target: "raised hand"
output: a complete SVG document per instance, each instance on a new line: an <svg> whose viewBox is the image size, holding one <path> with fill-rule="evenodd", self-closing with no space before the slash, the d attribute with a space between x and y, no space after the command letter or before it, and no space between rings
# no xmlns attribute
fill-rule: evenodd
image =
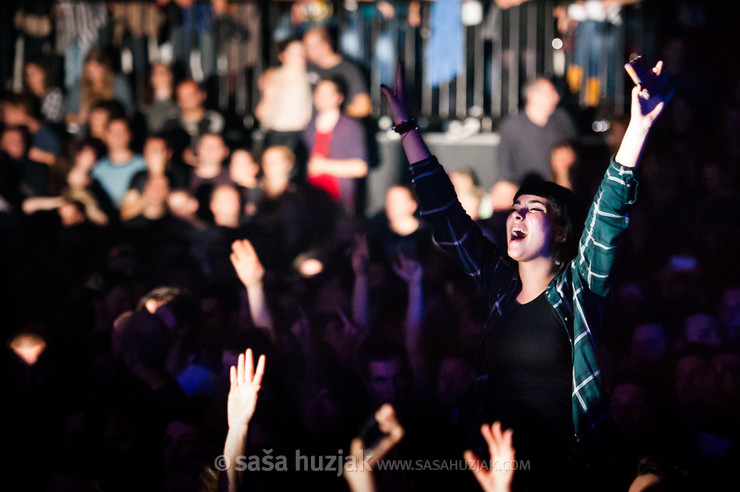
<svg viewBox="0 0 740 492"><path fill-rule="evenodd" d="M381 90L385 96L388 102L394 124L397 124L408 120L409 118L408 111L406 107L406 102L404 96L404 89L403 66L401 62L398 62L395 81L395 87L392 89L381 83Z"/></svg>
<svg viewBox="0 0 740 492"><path fill-rule="evenodd" d="M386 403L381 406L375 413L375 418L379 425L380 431L387 435L390 443L394 445L401 440L405 432L397 418L394 409L391 405Z"/></svg>
<svg viewBox="0 0 740 492"><path fill-rule="evenodd" d="M468 466L473 472L480 485L485 492L509 492L513 478L515 466L514 467L515 451L512 445L513 430L502 431L501 422L496 422L490 426L483 424L481 428L481 432L489 447L490 459L488 468L481 466L481 461L470 449L463 454Z"/></svg>
<svg viewBox="0 0 740 492"><path fill-rule="evenodd" d="M260 285L264 276L265 270L258 257L254 248L249 240L236 240L232 245L232 252L230 256L231 263L234 267L239 278L246 288L254 287Z"/></svg>
<svg viewBox="0 0 740 492"><path fill-rule="evenodd" d="M631 109L631 120L639 123L642 128L649 129L655 120L661 113L666 103L672 96L674 92L673 90L650 96L640 85L636 85L632 90ZM659 76L665 88L667 83L666 75L663 69L663 62L659 61L653 69L654 73Z"/></svg>
<svg viewBox="0 0 740 492"><path fill-rule="evenodd" d="M616 162L625 167L636 168L640 162L645 142L650 129L662 111L666 103L672 96L672 91L654 95L648 98L646 94L638 84L632 89L631 102L631 118L615 158ZM653 69L656 74L662 77L665 86L665 75L663 71L663 64L660 60Z"/></svg>
<svg viewBox="0 0 740 492"><path fill-rule="evenodd" d="M422 264L419 262L406 256L399 252L397 255L396 259L393 263L393 268L396 274L400 277L407 283L418 283L422 281L423 271Z"/></svg>
<svg viewBox="0 0 740 492"><path fill-rule="evenodd" d="M375 492L375 481L373 477L372 468L381 459L403 438L405 431L397 419L394 408L386 403L377 410L374 417L378 423L380 429L385 435L370 452L365 449L365 445L373 443L364 443L361 438L357 437L352 440L350 446L350 456L354 458L346 461L343 475L350 488L351 492Z"/></svg>
<svg viewBox="0 0 740 492"><path fill-rule="evenodd" d="M395 125L409 122L409 126L405 130L401 131L402 135L401 141L408 161L412 164L416 163L431 157L431 153L422 138L420 132L413 128L413 123L409 121L409 114L404 94L403 66L399 61L397 68L394 90L382 84L381 89L388 102L394 124Z"/></svg>
<svg viewBox="0 0 740 492"><path fill-rule="evenodd" d="M258 361L256 369L254 367L252 349L247 349L245 353L239 355L237 365L230 368L230 389L227 402L227 416L229 428L236 429L244 429L249 423L254 413L265 368L265 356L261 355Z"/></svg>

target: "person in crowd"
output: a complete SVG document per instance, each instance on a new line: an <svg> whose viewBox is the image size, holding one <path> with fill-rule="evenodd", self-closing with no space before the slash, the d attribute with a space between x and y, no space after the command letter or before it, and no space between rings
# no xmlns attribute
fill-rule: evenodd
<svg viewBox="0 0 740 492"><path fill-rule="evenodd" d="M91 106L90 109L87 123L84 128L84 131L79 132L76 136L78 140L96 139L102 142L104 142L108 124L112 119L126 118L125 112L121 104L115 100L109 100L107 99L98 101Z"/></svg>
<svg viewBox="0 0 740 492"><path fill-rule="evenodd" d="M163 132L166 123L170 120L178 118L178 107L175 100L174 77L170 66L163 62L157 62L152 65L149 81L148 92L145 99L145 104L141 107L141 111L144 115L146 121L148 132L155 134L159 134Z"/></svg>
<svg viewBox="0 0 740 492"><path fill-rule="evenodd" d="M231 179L239 191L243 204L243 219L247 221L251 219L256 213L256 205L259 200L261 193L259 173L260 173L260 167L248 150L240 148L233 151L231 155L231 159L229 163L229 171Z"/></svg>
<svg viewBox="0 0 740 492"><path fill-rule="evenodd" d="M397 261L400 255L410 259L427 262L433 246L431 231L417 216L418 203L411 188L398 185L390 188L386 193L385 207L384 214L378 215L368 226L368 240L370 248L370 254L373 261L379 261L389 267Z"/></svg>
<svg viewBox="0 0 740 492"><path fill-rule="evenodd" d="M91 141L77 143L74 147L72 153L72 166L66 174L66 185L58 196L43 196L29 197L23 201L23 211L27 214L32 214L38 211L60 209L74 203L83 205L82 215L91 222L100 226L105 226L115 219L115 209L107 194L97 181L90 176L91 170L100 157L103 151L102 147Z"/></svg>
<svg viewBox="0 0 740 492"><path fill-rule="evenodd" d="M131 136L128 119L123 118L110 120L107 126L104 141L107 148L107 156L100 158L90 172L92 177L98 181L106 192L116 208L120 210L125 195L135 174L140 171L146 170L146 163L141 155L136 153L130 148Z"/></svg>
<svg viewBox="0 0 740 492"><path fill-rule="evenodd" d="M264 148L274 145L285 145L300 155L298 148L301 143L301 133L308 123L312 115L312 104L311 90L306 69L306 56L304 46L300 40L290 40L280 44L278 56L280 66L268 68L260 79L261 96L254 113L260 123L260 128L264 133Z"/></svg>
<svg viewBox="0 0 740 492"><path fill-rule="evenodd" d="M223 163L229 155L229 150L220 134L206 133L200 137L196 148L195 161L189 183L189 189L199 201L199 212L204 219L208 219L208 205L210 201L212 191L219 185L233 185L228 167Z"/></svg>
<svg viewBox="0 0 740 492"><path fill-rule="evenodd" d="M26 158L28 137L25 129L21 127L4 127L0 136L0 198L2 202L3 212L15 214L19 211L25 194L23 189L29 186L23 182L23 176Z"/></svg>
<svg viewBox="0 0 740 492"><path fill-rule="evenodd" d="M309 29L302 38L309 63L307 69L309 73L311 83L316 85L319 81L331 78L340 79L346 89L346 97L345 112L350 116L356 118L363 118L371 114L372 105L364 76L359 68L343 57L333 49L329 32L325 26Z"/></svg>
<svg viewBox="0 0 740 492"><path fill-rule="evenodd" d="M489 294L491 309L476 366L476 393L473 423L501 420L504 426L513 428L518 438L514 446L532 461L533 472L519 475L517 487L529 488L557 481L573 485L573 474L585 479L584 450L602 447L597 424L606 414L605 394L599 377L596 342L604 296L610 291L609 275L614 261L615 245L628 224L627 213L634 201L636 186L635 174L650 128L663 109L665 100L658 94L646 100L639 87L633 88L630 127L609 167L592 206L583 236L579 240L577 204L571 192L551 182L533 181L518 190L507 224L507 251L496 248L465 213L444 170L430 152L404 105L402 71L398 71L395 90L382 86L392 112L396 131L400 133L422 208L422 216L432 225L436 240ZM531 347L530 336L542 341L538 346L547 346L547 354L536 355L524 347ZM661 62L653 69L659 74L662 68ZM549 149L545 167L550 170ZM537 330L525 336L526 328ZM556 106L550 94L550 108Z"/></svg>
<svg viewBox="0 0 740 492"><path fill-rule="evenodd" d="M302 134L309 155L307 167L307 175L308 183L324 190L351 215L355 213L357 194L356 180L366 177L368 170L368 161L365 131L361 123L344 112L342 105L345 99L344 87L338 79L321 80L314 91L313 99L316 112Z"/></svg>
<svg viewBox="0 0 740 492"><path fill-rule="evenodd" d="M501 140L498 152L498 162L504 178L516 184L520 183L528 174L535 174L544 179L550 179L554 176L551 161L551 153L556 144L573 139L575 135L575 127L568 113L558 107L560 97L554 85L548 79L538 78L526 84L523 89L525 104L523 111L504 120L500 130Z"/></svg>
<svg viewBox="0 0 740 492"><path fill-rule="evenodd" d="M65 120L72 133L78 133L83 125L88 122L91 107L97 102L103 100L116 100L122 105L127 115L132 115L134 108L132 91L126 78L114 71L111 59L104 50L96 48L89 51L85 59L81 75L69 92L67 102L67 112Z"/></svg>
<svg viewBox="0 0 740 492"><path fill-rule="evenodd" d="M26 127L29 138L27 154L23 172L25 182L29 184L34 195L45 195L50 168L55 165L61 147L61 143L57 135L37 117L34 111L32 99L25 95L8 95L1 100L2 110L2 122L7 127Z"/></svg>
<svg viewBox="0 0 740 492"><path fill-rule="evenodd" d="M24 68L24 90L28 93L32 94L38 101L40 109L40 113L45 123L51 125L57 125L64 121L65 96L62 90L54 85L54 79L51 70L51 63L49 59L45 57L39 56L28 60Z"/></svg>
<svg viewBox="0 0 740 492"><path fill-rule="evenodd" d="M130 187L124 196L121 208L121 219L126 220L138 216L150 205L146 200L146 195L145 191L150 183L155 180L166 180L166 189L182 188L186 183L181 169L172 169L170 165L171 152L166 145L166 140L162 137L154 135L148 138L144 147L143 156L147 169L138 172L131 178Z"/></svg>
<svg viewBox="0 0 740 492"><path fill-rule="evenodd" d="M176 165L186 164L194 165L195 159L195 153L200 137L207 133L214 134L221 134L225 126L225 119L219 112L205 108L206 93L194 80L186 79L178 84L176 90L176 97L178 109L178 115L165 123L163 132L167 137L173 152L173 157Z"/></svg>

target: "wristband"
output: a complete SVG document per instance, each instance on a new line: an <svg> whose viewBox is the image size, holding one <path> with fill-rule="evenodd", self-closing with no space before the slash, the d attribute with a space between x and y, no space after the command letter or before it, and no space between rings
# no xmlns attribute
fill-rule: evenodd
<svg viewBox="0 0 740 492"><path fill-rule="evenodd" d="M407 120L397 124L392 127L393 131L400 135L403 135L407 133L412 130L418 130L419 128L417 122L413 117Z"/></svg>

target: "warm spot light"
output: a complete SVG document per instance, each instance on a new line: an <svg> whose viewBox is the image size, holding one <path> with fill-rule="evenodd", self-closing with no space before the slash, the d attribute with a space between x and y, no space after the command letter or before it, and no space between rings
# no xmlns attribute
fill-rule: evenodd
<svg viewBox="0 0 740 492"><path fill-rule="evenodd" d="M40 356L45 350L47 345L45 340L41 336L33 334L18 334L13 338L9 344L14 353L28 365L34 365Z"/></svg>
<svg viewBox="0 0 740 492"><path fill-rule="evenodd" d="M312 277L319 274L323 271L323 266L322 262L315 258L308 258L301 262L298 269L300 274L305 277Z"/></svg>

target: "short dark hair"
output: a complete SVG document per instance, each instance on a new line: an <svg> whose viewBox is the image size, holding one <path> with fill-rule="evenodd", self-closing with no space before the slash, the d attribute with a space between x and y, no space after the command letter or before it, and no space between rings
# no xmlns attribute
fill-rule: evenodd
<svg viewBox="0 0 740 492"><path fill-rule="evenodd" d="M514 200L523 195L533 195L545 198L549 201L549 213L552 224L565 229L565 242L552 242L551 249L557 274L563 270L569 261L575 258L577 254L579 241L585 219L583 208L572 191L555 183L539 179L531 179L524 182L516 194Z"/></svg>

